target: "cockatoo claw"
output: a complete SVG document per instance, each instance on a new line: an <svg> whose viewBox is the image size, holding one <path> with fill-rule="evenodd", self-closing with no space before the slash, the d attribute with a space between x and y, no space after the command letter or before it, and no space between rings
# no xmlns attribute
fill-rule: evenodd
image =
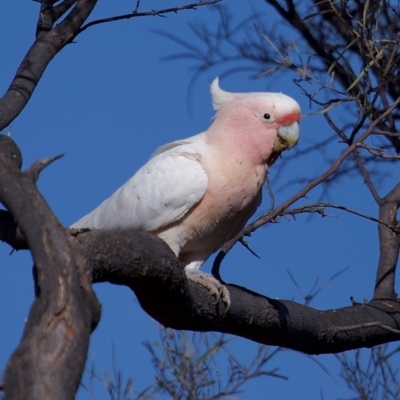
<svg viewBox="0 0 400 400"><path fill-rule="evenodd" d="M211 274L205 273L199 270L185 268L186 277L190 280L206 288L215 299L215 304L222 300L224 307L224 313L228 312L230 305L230 295L228 289L221 282L214 278Z"/></svg>

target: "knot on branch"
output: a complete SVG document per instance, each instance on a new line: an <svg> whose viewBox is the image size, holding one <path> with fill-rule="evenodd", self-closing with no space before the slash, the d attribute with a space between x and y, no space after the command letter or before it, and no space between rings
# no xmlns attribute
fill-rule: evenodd
<svg viewBox="0 0 400 400"><path fill-rule="evenodd" d="M19 149L13 140L9 136L5 135L0 135L0 157L2 157L6 165L15 168L21 169L22 163L22 157L21 153Z"/></svg>

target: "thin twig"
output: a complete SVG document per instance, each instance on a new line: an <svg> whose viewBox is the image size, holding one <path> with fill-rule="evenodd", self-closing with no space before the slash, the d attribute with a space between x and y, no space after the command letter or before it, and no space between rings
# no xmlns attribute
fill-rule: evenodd
<svg viewBox="0 0 400 400"><path fill-rule="evenodd" d="M25 174L28 176L35 182L38 180L40 172L46 167L52 163L53 162L59 159L64 156L64 154L60 154L53 157L44 159L40 159L37 161L30 167L26 170Z"/></svg>
<svg viewBox="0 0 400 400"><path fill-rule="evenodd" d="M318 277L316 280L314 284L308 292L307 294L304 294L302 289L301 289L300 285L294 276L288 268L287 270L289 276L296 287L300 294L303 298L304 302L303 304L305 305L309 305L315 298L322 289L323 289L329 284L337 277L348 269L348 267L345 267L331 276L326 281L321 284L319 284L319 282Z"/></svg>
<svg viewBox="0 0 400 400"><path fill-rule="evenodd" d="M372 221L382 225L388 228L394 232L399 233L397 227L388 224L381 220L366 214L357 211L344 206L326 203L317 203L313 204L309 204L292 209L284 210L274 221L274 222L280 217L288 215L292 215L293 216L297 214L306 213L319 213L324 216L328 216L324 212L324 208L330 208L339 209L343 211L347 212Z"/></svg>
<svg viewBox="0 0 400 400"><path fill-rule="evenodd" d="M323 115L328 124L337 134L342 140L345 143L349 143L349 139L341 129L339 129L329 116L327 112L323 114Z"/></svg>
<svg viewBox="0 0 400 400"><path fill-rule="evenodd" d="M339 332L352 330L361 329L369 327L379 327L390 332L400 335L400 330L392 328L391 327L384 324L381 322L377 321L375 322L370 322L359 324L343 326L335 328L335 330L337 333Z"/></svg>
<svg viewBox="0 0 400 400"><path fill-rule="evenodd" d="M275 204L275 200L272 188L271 182L270 182L268 174L267 173L265 181L267 186L268 193L270 198L270 206L269 211L272 211L274 208Z"/></svg>
<svg viewBox="0 0 400 400"><path fill-rule="evenodd" d="M138 9L140 2L137 2L136 6L133 12L128 14L119 15L112 17L92 21L81 27L77 34L77 35L89 28L96 25L123 20L127 20L136 17L152 16L165 17L165 14L174 13L184 10L195 10L199 7L206 6L218 3L224 0L207 0L180 6L158 10L153 10L145 12L138 12Z"/></svg>
<svg viewBox="0 0 400 400"><path fill-rule="evenodd" d="M373 155L380 158L386 159L397 160L395 159L400 160L400 155L388 155L384 154L386 150L382 149L376 149L364 143L359 146L360 147L365 149Z"/></svg>
<svg viewBox="0 0 400 400"><path fill-rule="evenodd" d="M255 251L251 249L247 241L242 238L238 241L248 250L249 250L250 253L259 259L261 259L261 258Z"/></svg>
<svg viewBox="0 0 400 400"><path fill-rule="evenodd" d="M325 212L325 208L329 208L338 209L375 222L384 226L399 235L400 231L398 226L390 225L379 219L374 217L357 211L344 206L326 203L313 203L291 209L284 209L277 215L276 210L270 211L259 218L256 222L261 220L266 221L263 225L268 222L276 222L281 217L289 215L294 216L298 214L309 213L318 213L324 216L328 216ZM215 278L222 281L219 270L222 262L226 255L237 241L242 242L243 238L245 235L249 236L252 231L248 233L244 233L245 229L242 232L230 241L225 244L217 255L213 263L212 273ZM247 249L253 254L252 250L249 248ZM246 226L250 228L252 224ZM256 254L254 254L259 258Z"/></svg>
<svg viewBox="0 0 400 400"><path fill-rule="evenodd" d="M381 130L376 130L372 133L374 134L387 136L391 137L395 137L400 138L400 133L396 132L387 131Z"/></svg>
<svg viewBox="0 0 400 400"><path fill-rule="evenodd" d="M357 150L353 151L353 155L356 161L356 163L361 173L364 178L366 184L371 194L378 205L381 204L381 198L372 182L370 175L363 164Z"/></svg>

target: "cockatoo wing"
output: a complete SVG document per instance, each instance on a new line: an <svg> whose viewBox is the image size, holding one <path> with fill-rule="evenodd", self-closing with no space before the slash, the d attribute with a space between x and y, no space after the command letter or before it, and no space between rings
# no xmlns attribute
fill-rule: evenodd
<svg viewBox="0 0 400 400"><path fill-rule="evenodd" d="M184 139L183 139L172 142L159 147L154 152L150 157L150 159L151 159L162 153L163 153L173 148L184 145L189 144L198 144L200 147L203 141L203 134L198 134Z"/></svg>
<svg viewBox="0 0 400 400"><path fill-rule="evenodd" d="M78 229L86 228L93 229L131 228L139 230L153 231L170 224L180 219L196 204L203 198L208 186L208 180L207 175L201 163L201 156L199 152L200 143L188 143L182 144L178 143L174 146L168 145L164 146L129 180L109 198L93 211L71 226L71 228Z"/></svg>

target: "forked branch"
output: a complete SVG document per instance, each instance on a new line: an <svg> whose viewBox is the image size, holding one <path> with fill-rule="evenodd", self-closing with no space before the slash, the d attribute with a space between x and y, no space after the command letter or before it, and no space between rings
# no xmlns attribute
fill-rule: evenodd
<svg viewBox="0 0 400 400"><path fill-rule="evenodd" d="M73 399L78 388L86 359L90 334L99 320L100 309L89 282L81 277L76 267L75 258L66 233L38 191L35 185L37 168L34 173L21 173L20 168L22 159L18 148L8 136L0 135L0 200L10 212L22 232L31 252L35 265L35 288L36 296L25 325L21 343L8 362L5 374L5 398L53 399L58 398Z"/></svg>

